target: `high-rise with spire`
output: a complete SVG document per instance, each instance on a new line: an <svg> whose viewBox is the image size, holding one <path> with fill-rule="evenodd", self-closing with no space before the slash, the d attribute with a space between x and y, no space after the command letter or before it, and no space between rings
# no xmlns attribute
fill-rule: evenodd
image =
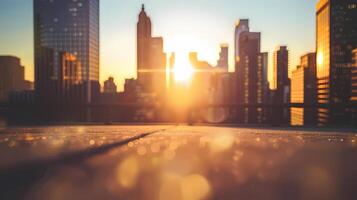
<svg viewBox="0 0 357 200"><path fill-rule="evenodd" d="M139 20L137 24L137 76L139 84L141 87L143 92L148 93L155 93L158 95L164 91L166 86L166 56L163 50L163 37L152 37L152 27L150 17L146 14L144 5L142 5L141 11L139 15Z"/></svg>
<svg viewBox="0 0 357 200"><path fill-rule="evenodd" d="M151 36L152 38L151 27L151 22L150 18L146 14L144 5L142 5L142 9L139 15L139 20L137 24L137 76L140 81L144 81L145 77L146 71L149 65L149 55L150 51L149 51Z"/></svg>

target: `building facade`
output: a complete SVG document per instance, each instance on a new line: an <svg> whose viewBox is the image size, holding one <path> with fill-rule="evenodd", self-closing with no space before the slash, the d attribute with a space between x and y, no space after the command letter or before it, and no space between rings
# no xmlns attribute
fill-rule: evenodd
<svg viewBox="0 0 357 200"><path fill-rule="evenodd" d="M137 74L138 82L141 86L143 92L148 93L154 93L159 96L162 96L166 88L166 55L163 51L163 37L152 37L152 32L151 21L148 15L146 14L144 5L142 5L142 9L139 15L139 19L137 25Z"/></svg>
<svg viewBox="0 0 357 200"><path fill-rule="evenodd" d="M192 99L192 103L194 106L214 103L216 95L214 94L215 82L216 79L214 77L215 72L215 68L206 61L200 60L198 58L198 53L196 52L189 52L188 58L189 62L193 68L194 72L189 89L190 93L190 98Z"/></svg>
<svg viewBox="0 0 357 200"><path fill-rule="evenodd" d="M351 93L352 91L351 97L351 101L353 102L357 102L357 48L353 50L352 55L352 70L351 87Z"/></svg>
<svg viewBox="0 0 357 200"><path fill-rule="evenodd" d="M292 72L291 81L291 103L299 103L309 105L316 105L317 101L316 88L317 83L316 74L316 53L310 53L301 57L301 62L297 69ZM291 108L291 125L296 126L311 125L315 125L317 121L317 108L313 107L307 107L305 108Z"/></svg>
<svg viewBox="0 0 357 200"><path fill-rule="evenodd" d="M357 104L357 48L352 51L352 70L351 75L352 73L351 82L351 103ZM352 124L357 124L357 108L353 108L352 111Z"/></svg>
<svg viewBox="0 0 357 200"><path fill-rule="evenodd" d="M42 0L34 0L34 29L35 63L35 88L36 100L41 104L85 104L94 102L100 91L99 80L99 0L81 0L77 1L69 0L54 1Z"/></svg>
<svg viewBox="0 0 357 200"><path fill-rule="evenodd" d="M269 68L268 70L269 62L269 56L268 52L262 52L260 55L260 61L262 65L262 73L263 91L263 103L268 103L270 102L269 83L268 76L269 78Z"/></svg>
<svg viewBox="0 0 357 200"><path fill-rule="evenodd" d="M229 53L229 48L228 44L221 44L221 49L219 55L219 60L217 62L217 67L219 70L219 71L223 72L228 73L229 69L229 59L228 61Z"/></svg>
<svg viewBox="0 0 357 200"><path fill-rule="evenodd" d="M317 78L318 83L317 87L318 103L323 104L344 104L350 101L351 95L351 70L350 65L352 57L352 50L357 47L357 4L355 0L320 0L317 5L316 10L316 33ZM332 123L337 124L343 124L349 121L348 109L341 107L331 107L327 108L319 108L318 115L319 124L323 125Z"/></svg>
<svg viewBox="0 0 357 200"><path fill-rule="evenodd" d="M16 57L10 56L0 56L0 102L8 102L9 100L9 93L13 91L19 91L29 89L28 87L27 89L27 83L24 78L24 68L25 67L21 66L20 59Z"/></svg>
<svg viewBox="0 0 357 200"><path fill-rule="evenodd" d="M237 100L238 104L246 105L249 104L263 104L263 64L260 49L260 33L250 32L242 32L239 37L240 38L239 47L239 61L237 64ZM262 108L240 108L238 111L238 122L243 123L247 123L251 124L262 123L263 119L263 112Z"/></svg>
<svg viewBox="0 0 357 200"><path fill-rule="evenodd" d="M109 77L108 80L105 81L104 84L103 92L106 93L117 93L117 86L114 81L114 78L113 77Z"/></svg>
<svg viewBox="0 0 357 200"><path fill-rule="evenodd" d="M236 24L234 37L235 43L235 54L234 52L235 58L235 63L239 62L239 57L240 53L239 49L240 35L242 32L249 32L249 19L240 19Z"/></svg>
<svg viewBox="0 0 357 200"><path fill-rule="evenodd" d="M279 106L290 103L290 89L289 68L289 52L286 46L279 46L274 53L273 83L274 95L273 103ZM274 117L275 123L282 124L290 124L290 109L286 108L276 109L277 110L273 113Z"/></svg>

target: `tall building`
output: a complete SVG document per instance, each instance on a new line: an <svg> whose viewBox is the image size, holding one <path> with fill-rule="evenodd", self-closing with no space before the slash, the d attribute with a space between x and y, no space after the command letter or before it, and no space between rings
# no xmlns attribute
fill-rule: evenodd
<svg viewBox="0 0 357 200"><path fill-rule="evenodd" d="M208 63L207 61L199 60L198 57L198 53L196 52L189 52L188 59L195 72L193 75L191 82L190 89L191 91L190 96L193 101L193 102L196 105L214 103L214 96L216 96L212 94L212 90L215 84L212 77L213 77L215 71L213 66Z"/></svg>
<svg viewBox="0 0 357 200"><path fill-rule="evenodd" d="M237 64L237 72L236 70L237 78L237 100L239 104L259 104L263 103L263 65L261 57L260 46L260 40L261 38L260 33L250 32L242 32L239 37L239 61ZM238 121L242 123L261 123L263 119L263 113L262 108L244 108L238 111Z"/></svg>
<svg viewBox="0 0 357 200"><path fill-rule="evenodd" d="M290 80L288 75L289 73L289 54L288 50L286 46L279 46L274 53L274 59L273 78L274 76L273 83L274 95L273 100L274 104L278 105L290 103ZM281 123L286 124L290 123L290 109L285 108L283 109L276 109L274 116L275 122L281 124Z"/></svg>
<svg viewBox="0 0 357 200"><path fill-rule="evenodd" d="M357 102L357 48L353 50L352 55L352 69L351 86L352 88L351 93L352 91L351 97L351 101L353 102Z"/></svg>
<svg viewBox="0 0 357 200"><path fill-rule="evenodd" d="M47 104L56 103L63 104L80 103L84 104L88 103L92 103L99 94L100 89L99 82L99 0L83 0L79 1L67 0L56 1L50 0L34 0L34 30L35 64L35 83L36 97L38 102Z"/></svg>
<svg viewBox="0 0 357 200"><path fill-rule="evenodd" d="M316 53L310 53L301 57L301 62L297 69L292 72L291 81L291 103L303 103L307 105L314 105L317 103L316 88L317 83L316 78ZM312 125L316 124L317 118L317 108L308 107L310 108L291 108L291 125L295 126L296 125L302 126L303 125Z"/></svg>
<svg viewBox="0 0 357 200"><path fill-rule="evenodd" d="M269 73L269 68L268 70L269 62L269 56L268 52L263 52L260 54L260 58L262 66L262 73L263 91L263 103L269 103L270 99L269 95L269 79L268 81Z"/></svg>
<svg viewBox="0 0 357 200"><path fill-rule="evenodd" d="M236 103L240 103L238 100L238 93L237 95L238 87L237 89L238 83L237 76L239 59L240 51L239 52L240 46L239 48L240 38L240 34L243 32L249 32L249 19L240 19L236 24L235 28L234 39L234 61L235 73L236 75L234 79L233 80L233 101ZM239 113L234 113L234 115L237 115Z"/></svg>
<svg viewBox="0 0 357 200"><path fill-rule="evenodd" d="M269 81L269 68L268 70L269 62L269 56L268 52L262 52L259 57L259 64L263 65L262 66L262 91L263 89L262 95L263 95L262 99L262 103L265 104L271 104L271 95ZM269 123L271 118L270 115L269 109L265 108L262 108L263 111L262 120L263 123Z"/></svg>
<svg viewBox="0 0 357 200"><path fill-rule="evenodd" d="M239 54L240 56L239 48L240 34L243 32L249 32L249 19L241 19L236 23L234 39L235 41L235 54L234 52L235 58L235 62L236 64L239 60Z"/></svg>
<svg viewBox="0 0 357 200"><path fill-rule="evenodd" d="M357 48L352 51L352 70L351 75L352 73L351 82L351 103L357 104ZM357 124L357 108L353 108L352 111L352 122L353 124Z"/></svg>
<svg viewBox="0 0 357 200"><path fill-rule="evenodd" d="M355 0L320 0L317 5L316 10L316 38L316 44L318 91L318 103L323 104L332 104L336 103L343 104L347 103L350 99L351 95L351 87L350 83L351 77L351 71L350 67L352 50L357 47L357 4ZM348 122L348 114L347 109L339 107L340 108L330 107L329 109L325 108L320 108L318 114L319 124L323 125L324 124L334 123L341 124Z"/></svg>
<svg viewBox="0 0 357 200"><path fill-rule="evenodd" d="M104 83L104 93L117 93L117 85L115 84L114 79L113 77L109 77L108 80L107 79Z"/></svg>
<svg viewBox="0 0 357 200"><path fill-rule="evenodd" d="M25 67L21 66L20 59L16 57L10 56L0 56L0 102L8 102L9 98L9 93L12 91L17 91L26 89L26 82L24 78L24 68Z"/></svg>
<svg viewBox="0 0 357 200"><path fill-rule="evenodd" d="M166 55L163 51L163 37L152 37L152 32L151 21L148 15L146 14L144 4L142 7L137 25L137 74L138 82L144 92L149 93L155 93L159 95L162 94L166 87Z"/></svg>
<svg viewBox="0 0 357 200"><path fill-rule="evenodd" d="M286 46L279 46L275 52L274 51L274 56L273 77L274 75L273 82L273 89L276 89L280 96L279 97L279 101L285 103L289 103L290 96L286 94L288 94L290 84L289 73L289 54L288 50Z"/></svg>
<svg viewBox="0 0 357 200"><path fill-rule="evenodd" d="M219 60L217 62L217 68L222 72L228 72L229 68L229 63L228 65L229 61L228 62L229 53L228 55L229 48L228 44L222 44L221 46L221 50L219 56Z"/></svg>

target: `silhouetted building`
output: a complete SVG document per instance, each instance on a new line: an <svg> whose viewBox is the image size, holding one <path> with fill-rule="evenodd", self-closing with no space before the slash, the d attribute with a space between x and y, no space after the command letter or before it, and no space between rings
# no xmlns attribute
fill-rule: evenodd
<svg viewBox="0 0 357 200"><path fill-rule="evenodd" d="M236 24L235 28L234 39L234 61L236 77L233 81L232 84L234 85L233 88L233 96L234 102L239 103L238 100L237 93L238 89L237 87L238 83L237 76L239 59L240 51L239 52L240 34L243 32L249 32L249 19L240 19ZM237 112L236 114L238 114Z"/></svg>
<svg viewBox="0 0 357 200"><path fill-rule="evenodd" d="M14 105L34 105L35 103L35 95L34 90L24 90L22 91L11 91L9 94L9 102Z"/></svg>
<svg viewBox="0 0 357 200"><path fill-rule="evenodd" d="M217 65L216 67L220 70L218 71L224 72L228 72L229 68L228 60L229 54L228 55L229 51L228 53L229 48L228 44L222 44L221 46L221 50L219 56L219 60L217 61Z"/></svg>
<svg viewBox="0 0 357 200"><path fill-rule="evenodd" d="M24 68L20 63L20 59L16 57L10 56L0 56L0 102L8 102L9 98L9 93L12 91L18 91L30 89L27 87L27 83L24 78Z"/></svg>
<svg viewBox="0 0 357 200"><path fill-rule="evenodd" d="M190 96L193 101L195 105L199 105L213 103L214 101L215 95L212 93L214 88L214 85L212 77L213 76L215 72L214 67L207 62L207 61L200 60L199 61L197 52L190 52L188 56L189 61L194 70L194 73L191 82L190 90L191 90Z"/></svg>
<svg viewBox="0 0 357 200"><path fill-rule="evenodd" d="M226 73L220 73L219 75L218 90L221 95L220 94L221 100L220 104L233 104L235 103L233 97L233 92L232 92L234 88L232 83L235 77L235 74L233 73L228 72Z"/></svg>
<svg viewBox="0 0 357 200"><path fill-rule="evenodd" d="M351 103L353 103L357 104L357 48L352 51L352 70L351 75L352 73L351 82ZM357 124L357 108L353 108L352 111L353 116L352 120L352 124Z"/></svg>
<svg viewBox="0 0 357 200"><path fill-rule="evenodd" d="M153 92L161 96L165 93L166 85L166 55L163 51L164 47L163 37L154 37L151 39L150 52L150 61L151 67L150 67L153 71L151 79L152 88Z"/></svg>
<svg viewBox="0 0 357 200"><path fill-rule="evenodd" d="M139 92L140 92L140 88L136 79L125 79L124 90L125 97L131 102L136 102L137 97Z"/></svg>
<svg viewBox="0 0 357 200"><path fill-rule="evenodd" d="M212 103L217 104L233 104L234 102L233 95L235 91L234 90L234 84L235 74L233 73L229 73L229 59L228 61L229 56L228 52L229 48L228 44L221 44L221 49L219 55L219 59L217 62L217 66L214 68L211 81L213 85L214 99Z"/></svg>
<svg viewBox="0 0 357 200"><path fill-rule="evenodd" d="M291 81L291 103L303 103L307 105L315 105L317 102L316 87L317 83L316 74L316 53L310 53L301 57L301 62L297 69L292 72ZM305 125L312 125L316 124L317 120L317 108L310 107L308 108L291 108L291 125L296 126L296 125L300 126Z"/></svg>
<svg viewBox="0 0 357 200"><path fill-rule="evenodd" d="M290 80L288 76L289 72L289 54L288 50L286 46L279 46L274 53L274 61L273 76L273 80L274 98L273 103L277 105L281 105L285 104L290 103ZM290 124L290 109L285 108L283 109L276 109L276 113L272 113L276 123Z"/></svg>
<svg viewBox="0 0 357 200"><path fill-rule="evenodd" d="M356 102L357 102L357 48L353 50L352 55L352 76L351 81L352 85L350 86L352 86L351 90L352 92L351 97L351 101Z"/></svg>
<svg viewBox="0 0 357 200"><path fill-rule="evenodd" d="M25 79L25 83L24 90L34 90L34 82L26 80Z"/></svg>
<svg viewBox="0 0 357 200"><path fill-rule="evenodd" d="M108 80L107 79L104 83L104 93L117 93L117 87L114 81L114 78L113 77L109 77Z"/></svg>
<svg viewBox="0 0 357 200"><path fill-rule="evenodd" d="M188 58L192 67L196 69L198 74L199 73L201 72L204 73L210 73L214 71L210 71L213 69L213 66L206 61L198 59L198 53L196 52L189 52L189 58Z"/></svg>
<svg viewBox="0 0 357 200"><path fill-rule="evenodd" d="M239 49L240 35L242 32L249 32L249 20L247 19L240 19L237 23L235 29L235 55L235 63L239 62L239 57L240 53Z"/></svg>
<svg viewBox="0 0 357 200"><path fill-rule="evenodd" d="M357 15L356 0L320 0L317 5L316 10L316 23L317 31L316 45L318 89L318 102L321 104L344 104L350 101L351 95L351 70L349 66L352 57L351 54L353 49L357 47ZM344 124L348 122L349 115L347 109L342 107L328 108L320 108L318 113L319 117L319 124Z"/></svg>
<svg viewBox="0 0 357 200"><path fill-rule="evenodd" d="M262 103L265 104L271 104L272 102L271 94L270 90L268 76L269 78L269 73L268 68L269 64L269 60L268 56L269 56L268 52L262 52L259 57L259 65L262 65L262 78L263 98ZM265 108L262 108L263 111L262 120L263 123L267 123L270 122L271 118L270 114L269 109Z"/></svg>
<svg viewBox="0 0 357 200"><path fill-rule="evenodd" d="M144 5L142 5L142 9L139 15L139 20L137 24L137 72L138 82L141 86L143 92L150 93L155 93L160 96L164 93L166 86L166 55L163 51L163 38L159 37L152 37L151 19L147 15L145 11Z"/></svg>
<svg viewBox="0 0 357 200"><path fill-rule="evenodd" d="M35 81L36 99L38 103L52 105L51 108L58 104L85 104L94 102L98 97L100 92L99 77L99 0L74 1L70 0L52 1L34 0L34 33L35 55Z"/></svg>
<svg viewBox="0 0 357 200"><path fill-rule="evenodd" d="M233 84L236 77L236 74L232 72L225 72L217 71L214 73L212 73L211 78L211 82L212 86L211 90L213 97L212 95L212 100L210 103L214 105L225 105L234 104L234 88L235 88ZM233 109L231 109L224 107L220 107L212 110L212 116L211 118L216 120L210 121L213 122L217 123L226 122L234 122L235 113Z"/></svg>
<svg viewBox="0 0 357 200"><path fill-rule="evenodd" d="M268 52L264 52L260 54L260 62L262 66L262 74L263 92L263 103L268 103L270 102L269 91L269 83L268 79L269 75L268 73L269 73L268 69L269 63L269 56Z"/></svg>
<svg viewBox="0 0 357 200"><path fill-rule="evenodd" d="M263 78L263 64L260 49L260 40L261 38L260 33L250 32L242 32L239 37L240 38L239 47L239 61L237 64L236 75L237 73L237 98L238 104L259 104L263 103L263 91L264 87ZM241 123L251 123L249 124L261 123L263 120L263 108L249 108L247 107L242 109L238 110L238 121Z"/></svg>

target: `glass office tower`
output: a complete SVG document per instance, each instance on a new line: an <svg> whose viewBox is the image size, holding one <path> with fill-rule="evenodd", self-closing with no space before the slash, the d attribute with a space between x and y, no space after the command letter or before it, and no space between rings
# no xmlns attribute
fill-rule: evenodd
<svg viewBox="0 0 357 200"><path fill-rule="evenodd" d="M34 0L34 26L35 60L35 81L36 97L40 103L92 103L99 92L99 0Z"/></svg>
<svg viewBox="0 0 357 200"><path fill-rule="evenodd" d="M317 6L316 18L317 22L316 54L317 68L317 81L318 103L323 104L345 104L349 102L351 94L351 66L350 68L352 50L357 47L357 4L356 0L320 0ZM349 121L348 119L349 111L347 108L339 107L330 108L320 108L318 114L319 124L338 123L345 123Z"/></svg>

